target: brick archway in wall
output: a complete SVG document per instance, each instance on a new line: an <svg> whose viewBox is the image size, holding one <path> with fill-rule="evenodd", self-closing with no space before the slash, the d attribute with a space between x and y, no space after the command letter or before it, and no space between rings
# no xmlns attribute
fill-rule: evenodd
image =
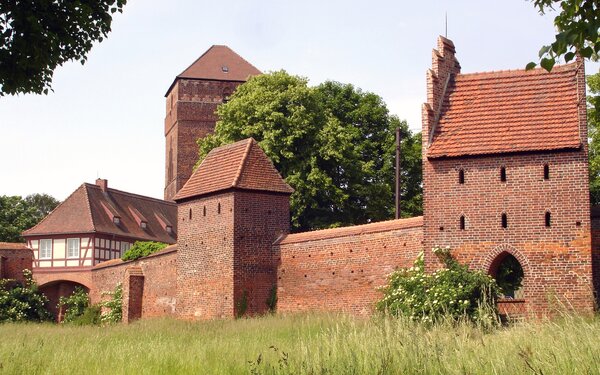
<svg viewBox="0 0 600 375"><path fill-rule="evenodd" d="M40 272L34 269L34 277L39 289L49 300L48 309L54 316L57 321L61 321L63 313L57 307L60 297L71 295L76 287L80 286L88 293L92 288L91 271L87 270L83 271L69 272Z"/></svg>
<svg viewBox="0 0 600 375"><path fill-rule="evenodd" d="M498 301L498 309L501 315L517 317L526 315L527 311L527 307L526 303L529 280L531 275L530 265L528 259L516 248L508 244L501 244L486 254L482 260L481 269L485 270L488 274L494 277L500 264L508 255L512 255L519 263L523 271L523 282L524 298L518 299L502 299Z"/></svg>

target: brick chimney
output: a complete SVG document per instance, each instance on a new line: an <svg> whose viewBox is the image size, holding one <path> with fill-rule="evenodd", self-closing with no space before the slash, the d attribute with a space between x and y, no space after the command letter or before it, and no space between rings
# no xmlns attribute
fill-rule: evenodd
<svg viewBox="0 0 600 375"><path fill-rule="evenodd" d="M428 136L423 137L424 144L427 141L426 147L431 143L436 123L439 118L442 103L446 95L447 87L450 85L452 76L460 73L461 66L455 56L455 47L452 41L439 35L437 48L432 51L432 67L427 73L427 103L425 103L423 117L423 134Z"/></svg>
<svg viewBox="0 0 600 375"><path fill-rule="evenodd" d="M102 179L98 178L96 181L96 185L100 187L103 192L106 192L108 187L108 183L107 179Z"/></svg>

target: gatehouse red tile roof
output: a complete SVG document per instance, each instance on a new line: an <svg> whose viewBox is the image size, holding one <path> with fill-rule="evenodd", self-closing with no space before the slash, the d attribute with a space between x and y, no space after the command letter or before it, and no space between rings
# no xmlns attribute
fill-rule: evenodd
<svg viewBox="0 0 600 375"><path fill-rule="evenodd" d="M184 186L174 197L176 201L234 188L240 189L266 191L290 194L294 191L283 179L267 156L254 139L250 138L213 149L206 157Z"/></svg>
<svg viewBox="0 0 600 375"><path fill-rule="evenodd" d="M289 234L277 241L276 244L282 245L287 244L331 239L336 238L383 232L422 227L423 223L423 216L417 217L391 220L367 224L338 228L310 231L301 233Z"/></svg>
<svg viewBox="0 0 600 375"><path fill-rule="evenodd" d="M579 105L585 105L585 98L578 98L577 69L584 69L580 62L554 67L551 73L542 69L502 71L456 75L449 85L449 91L444 100L433 140L427 152L427 157L432 158L547 150L576 149L581 146L579 122Z"/></svg>
<svg viewBox="0 0 600 375"><path fill-rule="evenodd" d="M227 46L223 45L213 45L203 54L187 68L177 76L167 92L167 96L177 79L197 79L210 80L233 81L244 82L251 76L258 75L262 72L255 67Z"/></svg>
<svg viewBox="0 0 600 375"><path fill-rule="evenodd" d="M29 250L29 248L23 243L0 242L0 250Z"/></svg>
<svg viewBox="0 0 600 375"><path fill-rule="evenodd" d="M134 194L110 188L103 190L99 185L84 183L40 222L35 226L23 232L24 237L30 236L75 233L98 233L113 234L141 240L149 240L170 243L176 242L177 208L175 203ZM146 228L142 228L140 224L140 218L135 218L134 213L140 216L146 224ZM171 226L171 233L167 231L167 226ZM119 219L115 224L115 217Z"/></svg>

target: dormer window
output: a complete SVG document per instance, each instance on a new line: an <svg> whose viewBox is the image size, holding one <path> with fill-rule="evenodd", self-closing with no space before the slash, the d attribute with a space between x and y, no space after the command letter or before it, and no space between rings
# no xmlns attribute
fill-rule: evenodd
<svg viewBox="0 0 600 375"><path fill-rule="evenodd" d="M166 231L168 234L172 234L173 232L172 226L168 225L166 227Z"/></svg>
<svg viewBox="0 0 600 375"><path fill-rule="evenodd" d="M114 216L113 219L113 223L116 225L120 225L121 221L120 217L118 216Z"/></svg>
<svg viewBox="0 0 600 375"><path fill-rule="evenodd" d="M145 221L141 221L140 223L140 227L145 230L146 228L147 230L147 222Z"/></svg>
<svg viewBox="0 0 600 375"><path fill-rule="evenodd" d="M229 70L228 66L222 66L222 72L227 73L229 72Z"/></svg>

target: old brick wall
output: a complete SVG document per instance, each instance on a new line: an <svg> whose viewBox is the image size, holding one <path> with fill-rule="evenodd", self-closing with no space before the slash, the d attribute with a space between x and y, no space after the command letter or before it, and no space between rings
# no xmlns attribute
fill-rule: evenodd
<svg viewBox="0 0 600 375"><path fill-rule="evenodd" d="M516 257L524 270L524 295L527 310L540 314L550 313L562 304L586 311L593 309L589 195L586 152L581 151L461 158L424 160L424 236L425 259L431 270L438 264L430 249L434 246L450 246L458 259L474 268L488 272L496 258L507 252ZM500 167L506 167L506 182L500 180ZM545 212L551 213L551 226L545 227ZM544 179L544 164L549 166L549 179ZM507 228L502 227L502 213L507 214ZM465 217L465 230L460 229L460 216ZM459 172L464 170L464 184L459 183Z"/></svg>
<svg viewBox="0 0 600 375"><path fill-rule="evenodd" d="M164 200L171 200L187 181L193 172L193 167L198 159L198 147L196 141L214 131L217 119L216 112L217 106L223 102L225 98L229 97L241 82L233 81L222 81L178 79L167 96L166 101L165 133L166 141L165 188Z"/></svg>
<svg viewBox="0 0 600 375"><path fill-rule="evenodd" d="M593 206L591 216L591 226L592 248L592 268L593 282L595 294L595 299L597 306L600 306L599 301L600 303L600 206Z"/></svg>
<svg viewBox="0 0 600 375"><path fill-rule="evenodd" d="M184 202L178 204L178 217L179 223L177 263L177 316L186 319L231 318L234 314L234 192L225 192Z"/></svg>
<svg viewBox="0 0 600 375"><path fill-rule="evenodd" d="M143 276L143 288L141 292L143 298L141 306L141 317L150 317L171 316L175 314L176 298L176 267L177 245L172 245L159 252L137 260L124 262L119 259L104 262L94 267L91 272L94 288L89 292L93 304L102 301L102 292L112 292L120 281L124 286L129 282L126 278L129 269L138 269L142 272L133 276Z"/></svg>
<svg viewBox="0 0 600 375"><path fill-rule="evenodd" d="M276 284L276 265L272 246L276 239L289 232L290 215L289 210L289 196L285 194L278 194L262 192L254 192L236 191L235 196L235 223L234 300L234 304L239 312L244 299L247 306L245 313L249 315L264 313L268 311L267 301L272 291L275 292Z"/></svg>
<svg viewBox="0 0 600 375"><path fill-rule="evenodd" d="M397 268L410 267L422 249L422 217L417 217L351 227L293 234L287 236L275 244L274 251L278 261L277 294L278 299L277 312L297 312L313 310L322 311L339 311L365 315L373 311L374 304L382 295L376 288L385 284L387 275Z"/></svg>
<svg viewBox="0 0 600 375"><path fill-rule="evenodd" d="M24 281L23 274L24 269L32 270L33 256L33 251L27 248L22 244L14 244L0 243L0 278L13 279Z"/></svg>

